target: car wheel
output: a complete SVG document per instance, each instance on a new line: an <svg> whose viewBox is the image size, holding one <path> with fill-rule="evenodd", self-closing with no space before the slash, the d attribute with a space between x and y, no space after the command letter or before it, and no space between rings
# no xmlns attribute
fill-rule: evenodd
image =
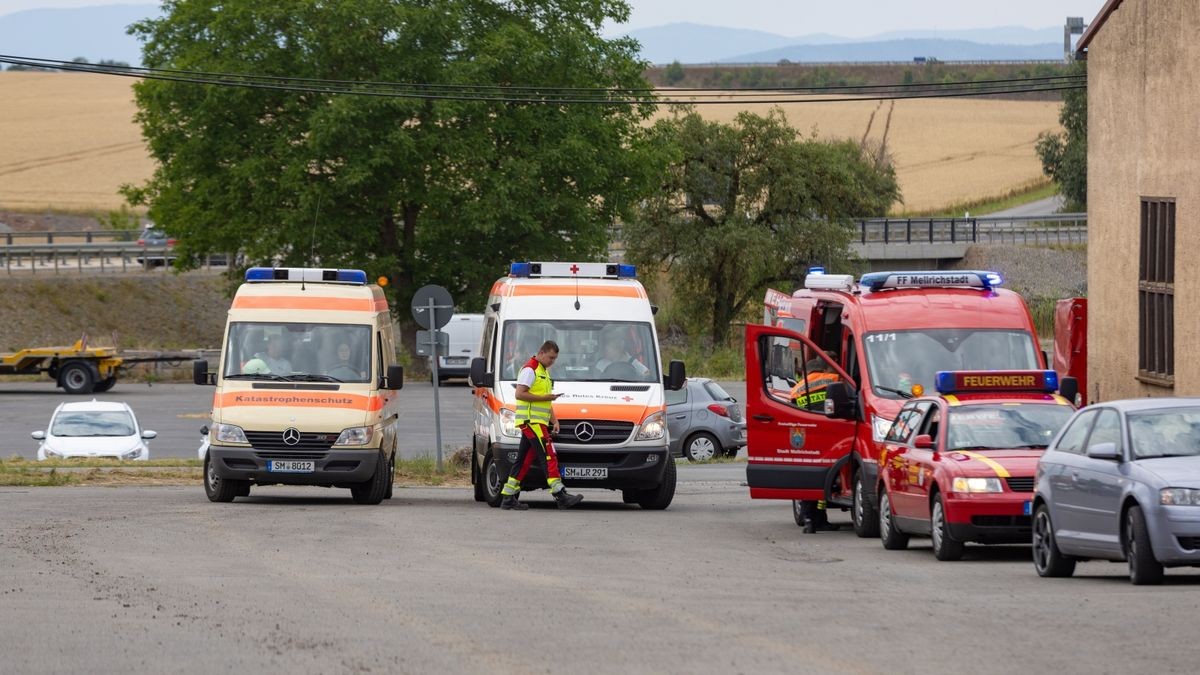
<svg viewBox="0 0 1200 675"><path fill-rule="evenodd" d="M91 364L80 361L68 362L61 369L59 375L60 386L69 394L88 394L93 392L98 378L95 368Z"/></svg>
<svg viewBox="0 0 1200 675"><path fill-rule="evenodd" d="M388 474L386 480L386 485L387 485L384 498L389 500L393 498L395 471L395 454L394 451L388 465Z"/></svg>
<svg viewBox="0 0 1200 675"><path fill-rule="evenodd" d="M870 503L864 483L863 473L861 469L856 472L853 484L854 486L852 497L853 502L851 511L854 530L857 536L861 538L867 538L879 536L879 528L880 522L877 513Z"/></svg>
<svg viewBox="0 0 1200 675"><path fill-rule="evenodd" d="M931 512L931 532L934 554L937 559L943 561L952 561L961 559L965 549L965 544L954 539L950 534L946 517L943 497L940 492L935 495L934 503Z"/></svg>
<svg viewBox="0 0 1200 675"><path fill-rule="evenodd" d="M880 537L884 548L888 550L901 550L906 549L909 542L909 535L899 531L895 526L891 509L890 498L885 488L880 494L879 505Z"/></svg>
<svg viewBox="0 0 1200 675"><path fill-rule="evenodd" d="M706 432L697 432L691 436L685 441L684 450L685 457L691 462L706 462L715 458L720 451L720 445L718 440L712 435Z"/></svg>
<svg viewBox="0 0 1200 675"><path fill-rule="evenodd" d="M663 475L662 482L656 488L639 491L636 502L645 510L665 510L671 503L675 494L677 478L675 461L673 457L666 457L667 465Z"/></svg>
<svg viewBox="0 0 1200 675"><path fill-rule="evenodd" d="M355 503L366 505L376 505L381 503L386 495L388 479L389 460L381 450L377 459L375 470L370 479L351 488L352 497Z"/></svg>
<svg viewBox="0 0 1200 675"><path fill-rule="evenodd" d="M221 479L216 473L212 460L211 454L207 454L204 461L205 491L209 500L213 502L232 502L240 490L241 481Z"/></svg>
<svg viewBox="0 0 1200 675"><path fill-rule="evenodd" d="M499 507L503 497L502 493L502 479L499 468L494 459L492 454L488 453L485 458L482 478L485 500L492 508Z"/></svg>
<svg viewBox="0 0 1200 675"><path fill-rule="evenodd" d="M802 501L798 500L792 500L793 516L797 526L804 527L805 523L805 519L803 510Z"/></svg>
<svg viewBox="0 0 1200 675"><path fill-rule="evenodd" d="M1063 555L1058 548L1055 539L1048 506L1044 503L1039 505L1034 517L1032 539L1032 551L1035 568L1040 577L1070 577L1075 569L1076 561Z"/></svg>
<svg viewBox="0 0 1200 675"><path fill-rule="evenodd" d="M1154 557L1141 507L1135 505L1129 508L1126 515L1126 555L1129 565L1130 581L1135 585L1156 585L1162 582L1164 574L1164 568Z"/></svg>

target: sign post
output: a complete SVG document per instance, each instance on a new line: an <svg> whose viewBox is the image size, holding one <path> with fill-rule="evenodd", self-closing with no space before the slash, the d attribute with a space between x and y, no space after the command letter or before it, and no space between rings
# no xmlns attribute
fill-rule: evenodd
<svg viewBox="0 0 1200 675"><path fill-rule="evenodd" d="M418 335L418 342L427 335L427 347L431 362L435 421L436 467L438 472L443 471L443 455L440 416L438 365L439 355L443 351L440 347L440 338L444 335L439 329L447 324L453 316L454 304L450 293L443 287L435 285L427 285L418 290L413 297L411 309L415 321L428 331L421 331Z"/></svg>

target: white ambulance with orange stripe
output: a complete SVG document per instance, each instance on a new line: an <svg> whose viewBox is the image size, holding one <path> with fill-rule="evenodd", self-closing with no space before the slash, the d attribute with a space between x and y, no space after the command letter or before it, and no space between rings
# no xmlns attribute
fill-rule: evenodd
<svg viewBox="0 0 1200 675"><path fill-rule="evenodd" d="M560 345L559 357L550 371L554 392L563 395L552 404L562 431L553 438L564 483L571 487L621 490L625 502L651 509L665 509L674 497L676 476L665 417L664 388L681 389L685 379L683 362L674 361L663 376L653 308L633 265L605 263L528 262L512 264L509 275L493 284L487 303L480 355L471 364L471 381L475 389L472 477L476 500L499 506L502 486L517 455L521 435L515 424L515 386L521 368L547 339ZM526 477L523 489L546 488L545 472L535 467Z"/></svg>
<svg viewBox="0 0 1200 675"><path fill-rule="evenodd" d="M211 501L227 502L248 494L253 485L281 484L349 488L357 503L376 504L391 496L393 471L397 448L398 391L403 383L403 369L396 364L392 320L382 288L367 284L366 274L359 270L288 268L251 268L232 301L218 372L209 373L207 361L194 362L194 382L215 387L208 451L204 458L205 490Z"/></svg>

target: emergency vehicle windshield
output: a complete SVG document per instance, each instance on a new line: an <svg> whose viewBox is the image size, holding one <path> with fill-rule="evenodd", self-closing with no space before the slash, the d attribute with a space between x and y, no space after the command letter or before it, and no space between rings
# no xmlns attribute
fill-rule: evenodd
<svg viewBox="0 0 1200 675"><path fill-rule="evenodd" d="M505 323L500 372L502 380L516 380L520 370L546 340L553 340L560 346L560 353L551 373L553 380L562 382L660 382L658 357L650 324L645 322L588 321L584 320L513 320Z"/></svg>
<svg viewBox="0 0 1200 675"><path fill-rule="evenodd" d="M977 450L1023 448L1045 448L1071 417L1074 411L1070 406L1044 403L989 405L985 404L951 407L949 411L947 434L947 450Z"/></svg>
<svg viewBox="0 0 1200 675"><path fill-rule="evenodd" d="M1027 332L1014 330L953 329L932 329L928 330L875 332L865 335L864 340L870 381L877 395L894 399L910 397L913 384L921 384L928 392L935 389L935 379L937 371L1039 369L1039 365L1033 340Z"/></svg>
<svg viewBox="0 0 1200 675"><path fill-rule="evenodd" d="M312 381L361 383L370 381L372 327L367 325L306 323L233 322L229 327L224 374L225 379Z"/></svg>
<svg viewBox="0 0 1200 675"><path fill-rule="evenodd" d="M1138 459L1162 457L1200 456L1200 409L1173 409L1161 412L1128 414L1128 424L1134 455Z"/></svg>

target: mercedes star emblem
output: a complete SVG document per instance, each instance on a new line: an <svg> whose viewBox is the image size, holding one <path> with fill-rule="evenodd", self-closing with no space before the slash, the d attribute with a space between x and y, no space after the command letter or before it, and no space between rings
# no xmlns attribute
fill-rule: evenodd
<svg viewBox="0 0 1200 675"><path fill-rule="evenodd" d="M289 446L293 446L299 443L301 438L300 432L294 428L288 428L282 432L282 439L285 444Z"/></svg>
<svg viewBox="0 0 1200 675"><path fill-rule="evenodd" d="M596 431L594 427L591 423L585 421L578 423L575 427L574 432L576 439L582 442L589 442L595 437Z"/></svg>

